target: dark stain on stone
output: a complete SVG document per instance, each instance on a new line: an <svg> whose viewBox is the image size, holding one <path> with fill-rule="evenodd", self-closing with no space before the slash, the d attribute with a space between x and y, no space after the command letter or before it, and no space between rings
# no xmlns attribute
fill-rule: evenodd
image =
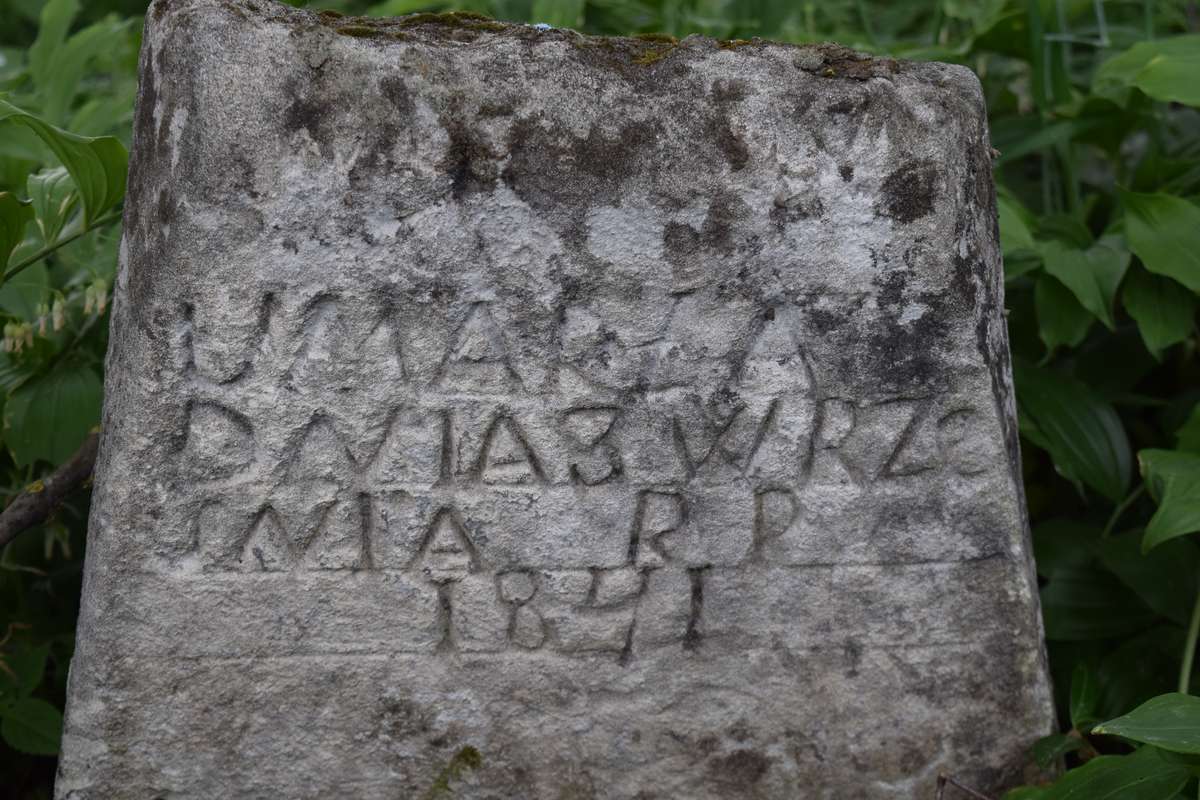
<svg viewBox="0 0 1200 800"><path fill-rule="evenodd" d="M748 749L738 749L726 756L712 759L709 763L708 772L712 778L732 788L749 788L761 781L771 767L770 760L756 751Z"/></svg>
<svg viewBox="0 0 1200 800"><path fill-rule="evenodd" d="M402 741L411 737L429 735L432 729L431 716L413 702L402 698L390 697L382 699L378 712L378 730L392 739Z"/></svg>
<svg viewBox="0 0 1200 800"><path fill-rule="evenodd" d="M848 639L844 642L843 649L843 653L846 663L846 668L845 675L848 677L856 677L859 673L858 669L861 663L863 651L862 645L858 642L852 639Z"/></svg>
<svg viewBox="0 0 1200 800"><path fill-rule="evenodd" d="M844 182L849 182L853 179L854 173L854 166L849 164L845 164L839 167L839 174Z"/></svg>
<svg viewBox="0 0 1200 800"><path fill-rule="evenodd" d="M177 207L174 199L170 192L165 188L160 188L157 199L157 211L159 224L168 225L177 217Z"/></svg>
<svg viewBox="0 0 1200 800"><path fill-rule="evenodd" d="M907 163L890 173L884 180L881 188L882 196L876 207L877 215L891 218L903 223L910 223L933 212L936 187L938 175L936 167L931 161L920 160Z"/></svg>
<svg viewBox="0 0 1200 800"><path fill-rule="evenodd" d="M749 160L749 151L744 141L733 131L730 121L725 117L718 117L709 124L708 131L713 138L718 148L725 157L733 171L738 171L744 168Z"/></svg>
<svg viewBox="0 0 1200 800"><path fill-rule="evenodd" d="M745 82L725 79L718 79L713 82L711 94L713 102L722 105L738 102L749 96L750 92Z"/></svg>
<svg viewBox="0 0 1200 800"><path fill-rule="evenodd" d="M881 384L898 392L931 390L942 385L951 372L941 360L940 345L946 341L955 306L954 299L940 292L911 292L908 288L909 270L892 270L878 276L873 282L878 288L877 299L882 318L878 319L866 335L864 357L867 362L856 367L880 377ZM911 303L921 304L926 309L918 318L906 323L900 322L905 306Z"/></svg>
<svg viewBox="0 0 1200 800"><path fill-rule="evenodd" d="M771 220L777 228L782 228L786 225L804 219L821 216L824 212L824 205L820 197L814 194L798 194L787 198L777 197L769 214Z"/></svg>
<svg viewBox="0 0 1200 800"><path fill-rule="evenodd" d="M383 95L396 109L404 119L414 114L415 106L405 82L399 76L386 76L380 80L380 89Z"/></svg>
<svg viewBox="0 0 1200 800"><path fill-rule="evenodd" d="M327 155L332 152L332 141L333 131L329 130L330 105L327 101L305 93L299 86L299 82L292 80L285 87L291 101L284 112L283 125L284 129L289 135L304 130L318 145L323 155Z"/></svg>
<svg viewBox="0 0 1200 800"><path fill-rule="evenodd" d="M743 82L728 80L716 80L710 94L713 112L705 127L707 132L734 172L739 171L748 164L750 156L749 149L744 141L733 129L730 117L730 107L747 96L748 90Z"/></svg>
<svg viewBox="0 0 1200 800"><path fill-rule="evenodd" d="M644 174L646 165L655 157L661 128L657 122L628 121L609 134L595 124L583 138L560 126L543 126L535 116L515 119L510 131L508 145L509 160L501 176L507 186L552 224L556 225L567 244L582 251L586 243L585 215L588 207L619 203L622 185L628 180Z"/></svg>
<svg viewBox="0 0 1200 800"><path fill-rule="evenodd" d="M451 140L448 151L438 166L451 177L451 194L455 200L461 201L472 195L491 190L498 178L497 155L476 132L469 127L459 114L453 113L442 120Z"/></svg>
<svg viewBox="0 0 1200 800"><path fill-rule="evenodd" d="M665 259L674 266L678 284L687 285L700 274L705 260L728 258L736 253L749 256L761 249L761 243L756 236L738 234L740 222L746 219L750 213L744 202L732 195L721 193L712 198L703 223L698 230L687 224L671 222L664 225L663 240ZM722 271L718 291L725 292L735 284L743 283L731 273Z"/></svg>

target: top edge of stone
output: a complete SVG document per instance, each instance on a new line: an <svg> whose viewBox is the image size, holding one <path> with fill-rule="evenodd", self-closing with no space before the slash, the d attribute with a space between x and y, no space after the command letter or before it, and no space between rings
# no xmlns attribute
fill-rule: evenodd
<svg viewBox="0 0 1200 800"><path fill-rule="evenodd" d="M532 42L562 41L602 53L628 65L652 68L679 50L698 55L713 51L758 54L769 52L791 54L797 69L822 78L860 80L904 75L941 84L953 75L977 85L979 81L968 67L940 62L913 61L869 54L834 43L798 44L759 38L723 40L696 34L680 39L666 34L650 33L627 36L596 36L542 24L505 22L474 12L426 12L394 17L367 17L295 8L273 0L153 0L146 14L151 27L164 23L167 18L203 8L221 10L249 22L292 27L298 33L323 31L383 46L408 43L460 45L499 39Z"/></svg>

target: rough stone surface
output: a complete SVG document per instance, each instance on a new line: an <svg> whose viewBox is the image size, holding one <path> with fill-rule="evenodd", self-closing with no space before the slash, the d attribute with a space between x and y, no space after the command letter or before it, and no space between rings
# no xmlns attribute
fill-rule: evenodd
<svg viewBox="0 0 1200 800"><path fill-rule="evenodd" d="M1021 493L984 108L977 80L963 67L863 59L834 47L592 38L459 16L368 23L244 0L156 0L148 16L85 588L57 794L61 798L695 798L930 798L939 769L988 792L1021 780L1026 746L1052 724Z"/></svg>

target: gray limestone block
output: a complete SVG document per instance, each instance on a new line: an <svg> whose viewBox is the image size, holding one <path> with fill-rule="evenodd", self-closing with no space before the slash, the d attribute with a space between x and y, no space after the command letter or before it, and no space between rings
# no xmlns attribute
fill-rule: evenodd
<svg viewBox="0 0 1200 800"><path fill-rule="evenodd" d="M77 654L72 665L58 798L423 798L442 782L460 799L930 798L939 770L988 792L1022 781L1028 745L1053 725L1024 511L985 115L978 81L963 67L869 59L836 47L598 38L455 15L372 21L320 15L258 0L155 0L147 18Z"/></svg>

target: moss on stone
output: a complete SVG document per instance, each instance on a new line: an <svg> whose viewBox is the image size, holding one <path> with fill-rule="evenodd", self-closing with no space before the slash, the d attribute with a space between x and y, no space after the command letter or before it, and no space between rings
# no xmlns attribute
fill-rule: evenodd
<svg viewBox="0 0 1200 800"><path fill-rule="evenodd" d="M427 792L423 796L423 800L432 800L436 798L448 796L451 790L450 784L467 772L475 770L482 766L482 756L476 747L468 745L459 749L439 774Z"/></svg>
<svg viewBox="0 0 1200 800"><path fill-rule="evenodd" d="M387 36L387 32L379 28L373 27L366 25L347 25L334 29L338 34L348 36L362 38L371 38Z"/></svg>
<svg viewBox="0 0 1200 800"><path fill-rule="evenodd" d="M674 45L678 44L678 39L672 35L661 33L640 33L634 35L633 38L643 41L650 42Z"/></svg>
<svg viewBox="0 0 1200 800"><path fill-rule="evenodd" d="M442 13L424 12L397 18L389 22L401 27L410 27L422 25L438 25L443 27L470 30L503 30L507 28L505 24L483 14L467 11L443 12Z"/></svg>

